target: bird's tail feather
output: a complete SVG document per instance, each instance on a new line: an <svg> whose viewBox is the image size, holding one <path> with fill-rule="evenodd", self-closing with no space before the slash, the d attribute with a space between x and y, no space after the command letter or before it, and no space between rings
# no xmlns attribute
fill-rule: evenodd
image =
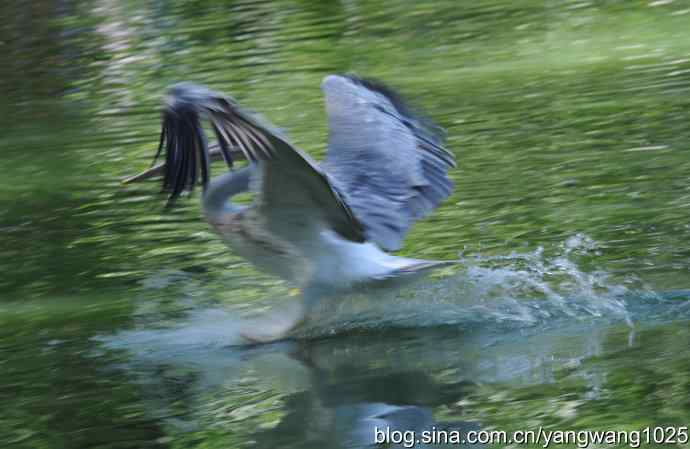
<svg viewBox="0 0 690 449"><path fill-rule="evenodd" d="M424 274L429 270L446 266L457 265L460 261L449 260L441 261L435 260L413 259L409 259L409 263L392 270L384 275L377 277L378 280L392 279L406 276L419 275Z"/></svg>

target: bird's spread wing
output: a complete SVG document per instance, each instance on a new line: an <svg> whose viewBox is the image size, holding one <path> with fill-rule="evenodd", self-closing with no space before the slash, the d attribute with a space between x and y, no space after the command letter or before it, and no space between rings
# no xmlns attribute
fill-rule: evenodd
<svg viewBox="0 0 690 449"><path fill-rule="evenodd" d="M341 189L347 203L364 227L365 237L387 250L395 250L399 248L407 231L414 221L424 217L450 195L453 185L447 176L447 170L455 165L454 156L443 147L443 131L435 125L412 114L395 93L382 85L351 76L332 75L325 78L322 84L329 120L329 144L326 156L321 166L331 177L333 183Z"/></svg>
<svg viewBox="0 0 690 449"><path fill-rule="evenodd" d="M260 167L255 189L258 195L256 199L257 212L271 231L288 238L299 233L299 227L308 227L316 222L324 223L344 238L352 241L361 242L365 239L361 226L326 175L311 158L291 145L281 132L259 117L240 108L235 101L228 97L215 94L205 104L204 109L223 152L232 147L239 149L247 159Z"/></svg>

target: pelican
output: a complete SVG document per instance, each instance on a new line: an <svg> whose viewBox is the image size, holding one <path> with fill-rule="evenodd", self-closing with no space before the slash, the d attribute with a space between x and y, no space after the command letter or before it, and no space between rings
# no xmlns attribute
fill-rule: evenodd
<svg viewBox="0 0 690 449"><path fill-rule="evenodd" d="M163 173L163 187L171 202L200 183L203 187L201 202L206 221L230 247L260 270L279 277L299 288L301 295L298 305L289 312L283 311L262 323L246 326L241 335L251 342L267 342L285 338L307 318L310 310L325 295L386 280L404 278L453 262L402 257L389 254L401 247L404 237L414 222L426 216L451 194L453 186L446 172L455 165L454 155L444 148L444 131L432 122L413 113L395 91L378 82L351 75L328 75L321 83L329 125L328 147L324 159L320 164L290 143L283 133L258 115L240 107L234 99L203 86L186 82L173 85L166 94L159 147L153 162L164 152L166 162L125 181L137 181L159 173ZM210 161L223 158L231 170L210 180ZM234 195L252 191L254 196L252 205L240 205L230 201ZM217 141L215 146L208 146L201 120L207 122ZM249 162L242 168L234 169L235 159L245 159Z"/></svg>

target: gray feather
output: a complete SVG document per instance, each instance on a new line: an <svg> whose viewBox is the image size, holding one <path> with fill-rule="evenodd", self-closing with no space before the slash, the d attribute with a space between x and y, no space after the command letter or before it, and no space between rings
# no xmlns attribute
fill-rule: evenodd
<svg viewBox="0 0 690 449"><path fill-rule="evenodd" d="M455 166L454 156L443 147L444 136L440 127L413 114L396 93L383 85L351 76L333 76L325 77L322 84L329 118L329 146L322 166L364 228L365 236L387 250L395 250L399 248L406 233L414 222L426 216L451 194L453 185L447 176L448 169Z"/></svg>

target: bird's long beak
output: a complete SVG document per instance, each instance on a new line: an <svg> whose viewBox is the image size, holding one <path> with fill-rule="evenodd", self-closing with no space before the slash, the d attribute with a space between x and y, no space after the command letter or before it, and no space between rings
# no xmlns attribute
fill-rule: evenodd
<svg viewBox="0 0 690 449"><path fill-rule="evenodd" d="M157 176L161 176L164 174L165 166L165 162L162 162L140 173L126 178L121 181L123 185L129 184L146 180ZM221 161L223 160L221 149L217 143L212 143L209 148L209 152L210 162ZM242 160L246 159L243 152L238 149L231 148L231 155L234 160Z"/></svg>

